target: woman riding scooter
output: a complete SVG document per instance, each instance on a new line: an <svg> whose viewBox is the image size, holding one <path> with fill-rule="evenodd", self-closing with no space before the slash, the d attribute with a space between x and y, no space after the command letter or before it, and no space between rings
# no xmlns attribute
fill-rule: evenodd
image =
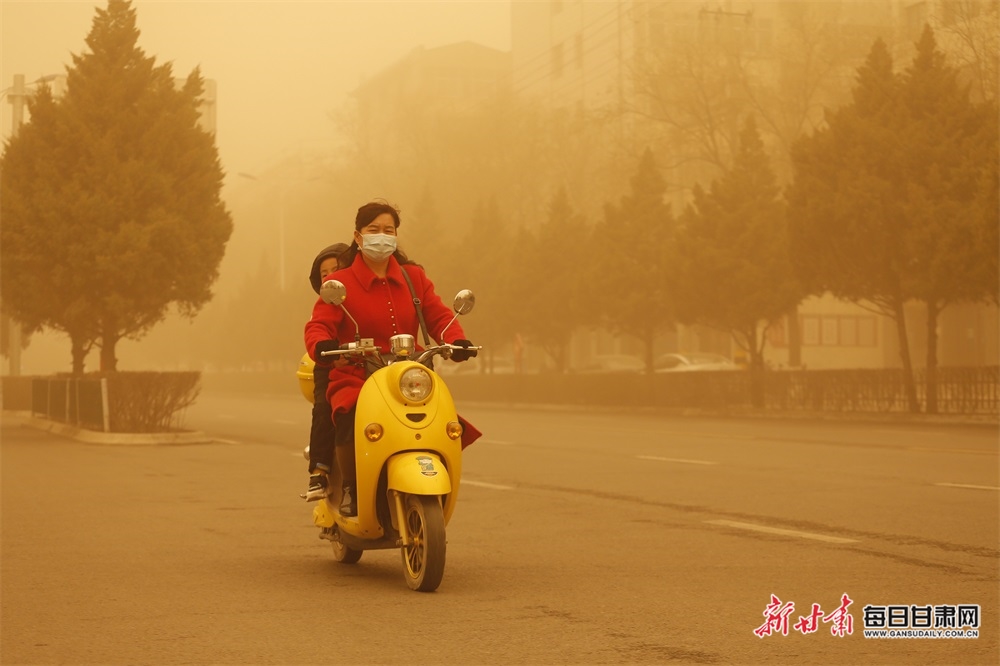
<svg viewBox="0 0 1000 666"><path fill-rule="evenodd" d="M355 406L367 373L362 363L334 367L322 353L337 350L341 342L353 340L360 327L385 354L390 350L389 337L400 334L409 334L417 338L421 323L415 306L418 298L427 330L440 333L447 326L448 341L465 349L472 346L457 322L448 325L453 319L451 311L435 292L432 283L420 267L411 263L397 247L397 229L400 223L398 209L383 201L374 201L361 206L357 212L353 242L340 261L346 267L326 276L344 284L351 295L351 312L358 325L346 317L343 310L319 299L305 328L305 344L307 352L316 363L330 367L330 380L326 396L332 408L335 427L335 458L343 479L343 496L339 508L341 515L352 516L357 514L355 451L353 439ZM316 468L310 479L310 486L328 486L323 468ZM460 349L452 352L452 361L466 361L475 354L472 350Z"/></svg>

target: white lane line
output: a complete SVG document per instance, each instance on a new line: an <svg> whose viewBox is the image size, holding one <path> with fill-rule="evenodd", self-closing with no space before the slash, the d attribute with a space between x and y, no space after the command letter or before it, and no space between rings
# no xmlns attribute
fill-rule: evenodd
<svg viewBox="0 0 1000 666"><path fill-rule="evenodd" d="M467 480L462 480L461 483L463 485L468 485L485 488L497 490L512 490L514 487L497 484Z"/></svg>
<svg viewBox="0 0 1000 666"><path fill-rule="evenodd" d="M741 440L745 441L762 439L756 435L751 435L719 433L683 432L663 431L654 431L646 430L643 434L654 434L659 436L672 437L692 437L712 439L735 440Z"/></svg>
<svg viewBox="0 0 1000 666"><path fill-rule="evenodd" d="M942 487L947 487L968 489L985 490L1000 491L1000 487L966 484L961 484L945 482L939 482L934 484L934 485Z"/></svg>
<svg viewBox="0 0 1000 666"><path fill-rule="evenodd" d="M951 449L943 448L921 447L908 447L908 450L912 451L938 453L948 454L953 453L987 455L998 455L997 451L982 449Z"/></svg>
<svg viewBox="0 0 1000 666"><path fill-rule="evenodd" d="M761 525L724 520L712 520L704 522L715 525L744 529L779 535L796 537L821 541L832 543L856 543L856 540L811 533L770 527Z"/></svg>
<svg viewBox="0 0 1000 666"><path fill-rule="evenodd" d="M719 463L712 461L706 461L687 459L670 458L654 456L643 456L641 455L636 457L643 460L652 460L657 461L690 464L711 465L715 465Z"/></svg>

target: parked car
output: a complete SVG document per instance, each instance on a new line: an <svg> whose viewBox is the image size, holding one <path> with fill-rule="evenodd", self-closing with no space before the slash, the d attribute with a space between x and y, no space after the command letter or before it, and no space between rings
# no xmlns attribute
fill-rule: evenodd
<svg viewBox="0 0 1000 666"><path fill-rule="evenodd" d="M698 352L686 354L674 353L665 354L657 358L654 362L654 372L701 371L738 370L738 366L729 359L719 354Z"/></svg>
<svg viewBox="0 0 1000 666"><path fill-rule="evenodd" d="M598 373L637 373L645 371L645 364L642 359L635 356L624 354L607 354L593 356L586 364L576 368L574 372L583 374Z"/></svg>

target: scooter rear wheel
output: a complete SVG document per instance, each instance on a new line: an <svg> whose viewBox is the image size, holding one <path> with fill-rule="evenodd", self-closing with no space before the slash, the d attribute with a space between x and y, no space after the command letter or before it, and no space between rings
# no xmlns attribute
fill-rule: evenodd
<svg viewBox="0 0 1000 666"><path fill-rule="evenodd" d="M436 590L442 580L445 566L446 548L445 526L442 507L438 498L434 496L408 495L405 501L406 525L411 541L410 545L401 547L402 562L407 585L411 590L429 592Z"/></svg>
<svg viewBox="0 0 1000 666"><path fill-rule="evenodd" d="M338 541L333 541L332 543L334 558L338 562L346 564L353 564L358 562L363 554L363 550L356 550L346 546Z"/></svg>

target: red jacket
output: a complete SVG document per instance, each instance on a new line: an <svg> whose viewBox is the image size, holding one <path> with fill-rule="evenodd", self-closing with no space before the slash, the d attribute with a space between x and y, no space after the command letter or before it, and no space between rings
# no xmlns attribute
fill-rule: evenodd
<svg viewBox="0 0 1000 666"><path fill-rule="evenodd" d="M389 338L394 335L405 333L413 335L419 350L423 341L412 296L401 271L406 270L421 301L424 317L432 343L440 340L441 331L454 316L453 310L444 304L435 291L432 283L420 267L412 264L401 267L394 257L390 257L386 277L380 278L369 268L359 253L351 266L330 274L326 279L337 279L345 285L347 295L343 304L358 323L357 329L341 308L318 299L304 333L306 350L314 361L330 363L314 357L316 342L335 339L343 343L354 341L357 331L362 337L372 338L385 354L390 351ZM364 370L353 365L331 368L327 397L334 412L345 412L355 405L364 379ZM445 341L452 342L467 337L456 320L445 333Z"/></svg>

